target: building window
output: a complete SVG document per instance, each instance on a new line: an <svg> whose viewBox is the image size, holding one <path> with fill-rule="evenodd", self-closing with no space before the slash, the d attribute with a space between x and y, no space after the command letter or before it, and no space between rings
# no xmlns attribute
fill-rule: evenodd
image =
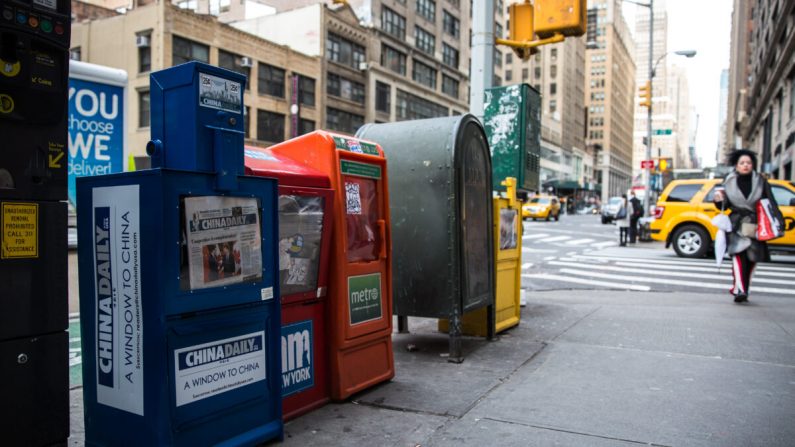
<svg viewBox="0 0 795 447"><path fill-rule="evenodd" d="M398 121L439 117L448 116L448 108L434 103L425 99L398 89L397 94L396 114Z"/></svg>
<svg viewBox="0 0 795 447"><path fill-rule="evenodd" d="M527 68L523 68L522 71L522 80L527 80L529 76L529 71Z"/></svg>
<svg viewBox="0 0 795 447"><path fill-rule="evenodd" d="M445 64L457 69L459 65L459 52L454 48L450 46L443 42L443 61Z"/></svg>
<svg viewBox="0 0 795 447"><path fill-rule="evenodd" d="M511 64L513 62L512 59L512 53L507 53L505 59L506 64Z"/></svg>
<svg viewBox="0 0 795 447"><path fill-rule="evenodd" d="M311 132L315 130L315 121L301 118L299 121L299 135L303 135Z"/></svg>
<svg viewBox="0 0 795 447"><path fill-rule="evenodd" d="M412 79L415 81L432 89L436 89L436 70L429 66L418 61L419 60L413 59L413 66Z"/></svg>
<svg viewBox="0 0 795 447"><path fill-rule="evenodd" d="M332 73L329 73L327 77L327 93L330 95L349 100L363 105L365 102L365 89L363 84L358 82L353 81Z"/></svg>
<svg viewBox="0 0 795 447"><path fill-rule="evenodd" d="M263 63L259 63L258 68L258 90L259 94L263 94L280 98L285 98L285 70L269 65Z"/></svg>
<svg viewBox="0 0 795 447"><path fill-rule="evenodd" d="M295 75L298 76L298 103L303 105L310 106L315 106L315 79L298 74Z"/></svg>
<svg viewBox="0 0 795 447"><path fill-rule="evenodd" d="M444 32L453 36L457 38L460 36L460 23L458 19L447 11L444 11L443 20L443 26Z"/></svg>
<svg viewBox="0 0 795 447"><path fill-rule="evenodd" d="M435 20L435 7L436 5L434 0L417 0L416 9L419 15L423 17L432 22L436 21Z"/></svg>
<svg viewBox="0 0 795 447"><path fill-rule="evenodd" d="M339 131L353 135L364 123L364 117L360 115L329 107L328 106L326 112L327 120L326 127L331 130Z"/></svg>
<svg viewBox="0 0 795 447"><path fill-rule="evenodd" d="M177 36L173 36L172 47L172 65L176 66L180 64L195 60L207 63L209 62L209 47L205 45Z"/></svg>
<svg viewBox="0 0 795 447"><path fill-rule="evenodd" d="M247 77L246 90L250 90L250 83L251 61L247 58L243 58L242 56L219 49L218 60L218 66L244 75Z"/></svg>
<svg viewBox="0 0 795 447"><path fill-rule="evenodd" d="M387 7L383 7L381 20L382 22L382 30L391 35L401 40L405 40L406 30L406 21L404 17L398 14Z"/></svg>
<svg viewBox="0 0 795 447"><path fill-rule="evenodd" d="M390 85L377 81L376 84L376 110L379 111L388 113L390 112L391 90Z"/></svg>
<svg viewBox="0 0 795 447"><path fill-rule="evenodd" d="M138 127L141 128L146 128L150 127L150 91L138 91L139 122Z"/></svg>
<svg viewBox="0 0 795 447"><path fill-rule="evenodd" d="M551 113L555 113L557 109L557 101L555 100L550 100L549 103L549 112Z"/></svg>
<svg viewBox="0 0 795 447"><path fill-rule="evenodd" d="M503 59L502 60L503 56L502 53L498 50L497 49L495 45L494 50L494 61L496 66L498 67L502 67Z"/></svg>
<svg viewBox="0 0 795 447"><path fill-rule="evenodd" d="M512 81L512 70L506 70L505 73L505 80L508 81Z"/></svg>
<svg viewBox="0 0 795 447"><path fill-rule="evenodd" d="M447 95L452 97L458 99L459 91L459 82L455 79L450 77L443 74L442 77L442 92Z"/></svg>
<svg viewBox="0 0 795 447"><path fill-rule="evenodd" d="M499 24L501 23L495 23L494 31L496 39L497 38L502 38L504 37L503 32L503 27Z"/></svg>
<svg viewBox="0 0 795 447"><path fill-rule="evenodd" d="M333 33L329 33L327 41L327 52L326 56L329 60L357 69L361 69L361 64L366 62L366 52L364 47L348 40Z"/></svg>
<svg viewBox="0 0 795 447"><path fill-rule="evenodd" d="M151 45L150 41L151 37L151 32L136 34L136 43L138 46L138 73L146 73L151 71Z"/></svg>
<svg viewBox="0 0 795 447"><path fill-rule="evenodd" d="M405 75L407 71L407 66L406 55L386 45L382 45L381 58L381 65L396 73L403 75Z"/></svg>
<svg viewBox="0 0 795 447"><path fill-rule="evenodd" d="M557 90L556 85L556 83L550 83L550 95L555 95Z"/></svg>
<svg viewBox="0 0 795 447"><path fill-rule="evenodd" d="M555 78L557 74L557 66L555 65L551 65L550 68L550 76L551 78Z"/></svg>
<svg viewBox="0 0 795 447"><path fill-rule="evenodd" d="M257 140L276 143L282 142L284 140L285 132L285 116L286 115L263 110L258 110L257 123Z"/></svg>
<svg viewBox="0 0 795 447"><path fill-rule="evenodd" d="M81 60L81 47L78 46L71 49L70 50L69 56L70 60L74 60L79 61Z"/></svg>
<svg viewBox="0 0 795 447"><path fill-rule="evenodd" d="M536 66L535 68L534 66L534 75L535 79L540 79L541 77L541 67Z"/></svg>
<svg viewBox="0 0 795 447"><path fill-rule="evenodd" d="M435 48L435 36L416 25L415 30L415 44L417 48L433 56Z"/></svg>
<svg viewBox="0 0 795 447"><path fill-rule="evenodd" d="M552 48L550 51L550 56L552 61L556 61L558 50L557 52L557 48Z"/></svg>

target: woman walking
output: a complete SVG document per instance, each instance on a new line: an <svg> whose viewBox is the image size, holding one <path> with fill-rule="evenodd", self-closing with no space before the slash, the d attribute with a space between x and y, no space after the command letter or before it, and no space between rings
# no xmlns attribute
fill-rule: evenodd
<svg viewBox="0 0 795 447"><path fill-rule="evenodd" d="M733 285L730 291L736 303L747 302L752 273L757 262L765 262L770 260L767 244L756 239L757 218L757 203L762 199L769 199L775 213L779 213L779 223L784 223L769 184L765 178L756 172L757 164L756 154L749 150L736 150L729 156L729 162L735 169L723 181L724 191L717 190L714 197L716 207L723 210L731 210L730 219L733 229L728 235L728 244L727 251L732 260Z"/></svg>
<svg viewBox="0 0 795 447"><path fill-rule="evenodd" d="M628 240L628 236L630 224L630 218L633 214L632 203L627 200L627 195L623 193L621 206L616 216L616 223L619 228L619 238L620 246L626 246Z"/></svg>

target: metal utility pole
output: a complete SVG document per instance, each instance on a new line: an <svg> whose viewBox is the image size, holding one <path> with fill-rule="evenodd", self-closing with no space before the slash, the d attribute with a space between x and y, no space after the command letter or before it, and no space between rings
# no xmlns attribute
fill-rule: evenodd
<svg viewBox="0 0 795 447"><path fill-rule="evenodd" d="M649 51L648 66L649 92L652 98L647 107L647 136L646 155L645 160L652 160L652 120L653 98L653 79L654 75L653 58L654 28L654 0L649 0ZM643 202L644 212L646 216L650 215L651 177L651 169L646 163L645 172L645 190Z"/></svg>
<svg viewBox="0 0 795 447"><path fill-rule="evenodd" d="M494 0L474 0L472 4L472 34L471 60L470 75L470 112L482 121L484 113L484 91L493 86L494 66L494 45L495 41L494 30Z"/></svg>

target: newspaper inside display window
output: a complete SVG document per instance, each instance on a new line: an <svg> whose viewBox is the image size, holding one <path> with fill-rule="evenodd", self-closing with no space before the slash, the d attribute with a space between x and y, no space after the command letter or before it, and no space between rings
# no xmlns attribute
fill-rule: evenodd
<svg viewBox="0 0 795 447"><path fill-rule="evenodd" d="M518 210L505 208L501 208L500 211L500 250L515 249L517 245L518 234L517 233Z"/></svg>
<svg viewBox="0 0 795 447"><path fill-rule="evenodd" d="M193 290L260 281L262 277L261 223L258 198L217 196L182 197L182 248L180 285L182 290Z"/></svg>
<svg viewBox="0 0 795 447"><path fill-rule="evenodd" d="M284 296L298 293L313 292L317 289L324 211L324 201L323 197L294 195L279 195L279 263L280 293Z"/></svg>

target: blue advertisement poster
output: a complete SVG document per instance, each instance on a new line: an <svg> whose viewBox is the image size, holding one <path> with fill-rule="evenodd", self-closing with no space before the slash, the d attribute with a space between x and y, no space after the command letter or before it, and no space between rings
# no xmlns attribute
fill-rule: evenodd
<svg viewBox="0 0 795 447"><path fill-rule="evenodd" d="M122 87L78 79L69 78L69 109L68 126L69 130L68 153L68 197L72 206L76 206L75 177L115 173L123 171L124 153L124 91Z"/></svg>

